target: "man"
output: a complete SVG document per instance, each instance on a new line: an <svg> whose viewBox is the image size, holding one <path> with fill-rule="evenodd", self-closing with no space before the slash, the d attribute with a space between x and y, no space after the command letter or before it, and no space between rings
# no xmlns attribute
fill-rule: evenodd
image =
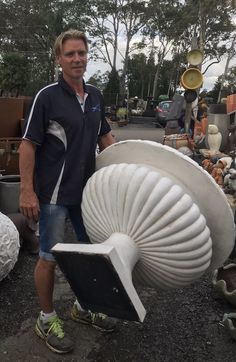
<svg viewBox="0 0 236 362"><path fill-rule="evenodd" d="M94 86L84 84L83 78L87 64L88 43L85 35L77 30L70 30L63 33L56 39L54 47L56 59L62 69L62 75L58 82L49 85L40 90L35 97L25 123L23 139L20 148L20 173L21 177L20 206L21 212L30 219L39 220L40 246L39 260L35 269L35 282L42 310L39 315L35 329L37 334L46 341L47 346L56 353L65 353L73 350L73 342L65 334L62 322L57 315L53 306L53 296L55 261L50 251L56 243L63 242L64 236L65 219L69 217L76 233L79 242L89 242L82 220L80 207L83 189L88 179L93 173L95 169L95 155L97 144L101 150L114 143L110 128L105 119L103 99L99 91ZM84 312L77 301L72 309L72 318L77 321L85 323L90 323L95 327L104 331L111 331L115 328L111 319L103 315Z"/></svg>

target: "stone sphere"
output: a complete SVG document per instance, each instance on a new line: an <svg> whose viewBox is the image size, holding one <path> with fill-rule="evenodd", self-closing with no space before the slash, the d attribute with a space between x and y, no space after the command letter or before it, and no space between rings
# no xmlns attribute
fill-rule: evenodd
<svg viewBox="0 0 236 362"><path fill-rule="evenodd" d="M9 273L13 268L18 258L19 250L20 249L19 234L13 222L4 214L0 213L0 281L4 279Z"/></svg>

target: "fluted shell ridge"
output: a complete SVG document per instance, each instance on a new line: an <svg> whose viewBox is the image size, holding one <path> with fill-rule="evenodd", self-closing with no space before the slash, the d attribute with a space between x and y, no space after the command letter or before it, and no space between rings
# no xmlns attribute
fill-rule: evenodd
<svg viewBox="0 0 236 362"><path fill-rule="evenodd" d="M13 268L18 258L19 250L20 246L19 239L19 234L13 222L5 215L0 212L0 281L5 278L8 274Z"/></svg>
<svg viewBox="0 0 236 362"><path fill-rule="evenodd" d="M171 179L148 167L134 164L115 164L103 168L96 172L88 181L83 193L82 210L85 227L92 242L97 243L103 242L109 238L111 234L118 232L126 234L135 241L139 248L140 258L135 267L133 275L137 280L151 286L172 287L183 286L200 277L210 265L212 253L212 243L206 221L198 207L191 198L180 186L175 184Z"/></svg>

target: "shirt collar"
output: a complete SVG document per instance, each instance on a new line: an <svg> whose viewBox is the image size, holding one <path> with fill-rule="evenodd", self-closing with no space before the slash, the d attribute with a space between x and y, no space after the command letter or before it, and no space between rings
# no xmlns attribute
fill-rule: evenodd
<svg viewBox="0 0 236 362"><path fill-rule="evenodd" d="M58 82L60 86L72 95L76 95L76 93L74 89L70 87L68 83L64 80L62 73L59 77ZM84 92L90 94L89 89L86 84L84 80L83 79L83 84Z"/></svg>

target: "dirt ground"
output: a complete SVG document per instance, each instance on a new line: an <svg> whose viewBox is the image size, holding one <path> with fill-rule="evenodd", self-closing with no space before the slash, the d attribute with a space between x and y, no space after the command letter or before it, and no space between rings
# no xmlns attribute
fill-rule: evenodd
<svg viewBox="0 0 236 362"><path fill-rule="evenodd" d="M232 340L225 328L220 325L223 314L227 312L234 311L234 307L220 299L212 287L210 276L206 276L194 284L183 289L164 291L141 287L137 288L140 297L147 311L147 315L143 323L118 321L116 331L111 334L103 334L88 326L78 324L70 320L69 313L74 297L67 283L59 270L57 270L56 281L56 287L54 296L56 309L65 321L66 328L76 343L74 352L64 355L58 355L48 350L44 343L34 334L34 325L39 309L38 301L34 287L33 272L37 257L29 255L26 251L22 250L15 268L0 285L0 362L15 361L19 362L32 361L53 361L121 362L125 361L134 362L167 362L198 361L231 362L235 361L236 351L236 341ZM68 241L73 240L73 234L68 224L66 235Z"/></svg>

